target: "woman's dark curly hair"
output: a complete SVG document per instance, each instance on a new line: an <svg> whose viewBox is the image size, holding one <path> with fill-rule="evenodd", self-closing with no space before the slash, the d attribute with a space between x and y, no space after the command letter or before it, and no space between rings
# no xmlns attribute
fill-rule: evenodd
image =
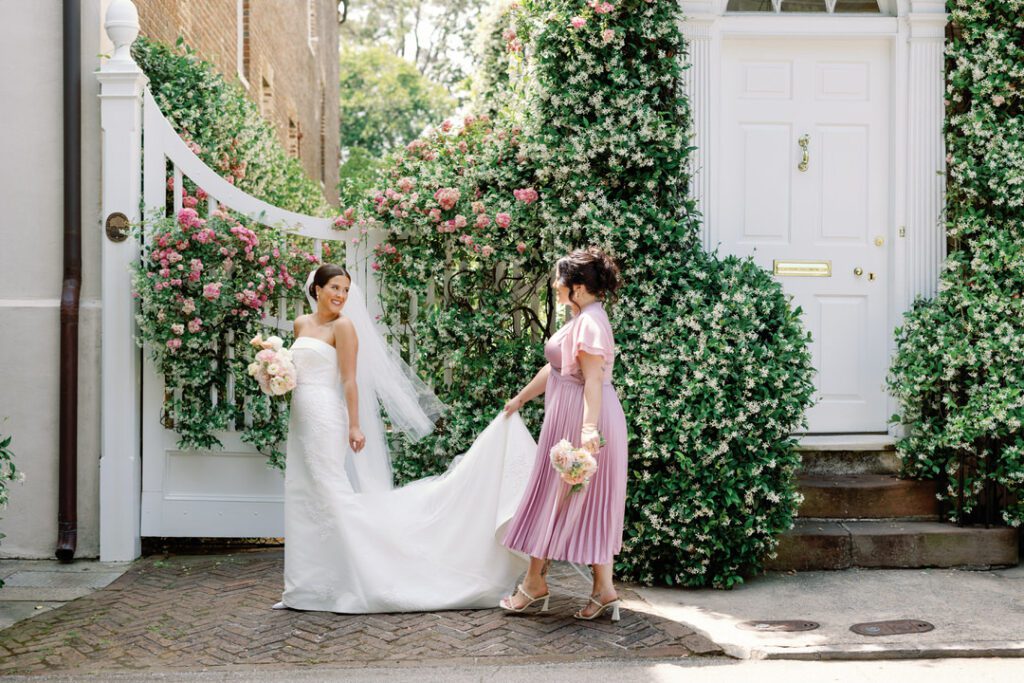
<svg viewBox="0 0 1024 683"><path fill-rule="evenodd" d="M621 286L619 268L615 260L598 247L591 247L576 250L558 260L555 267L556 281L569 288L569 299L573 301L573 285L582 284L589 293L604 301L614 300L616 290Z"/></svg>
<svg viewBox="0 0 1024 683"><path fill-rule="evenodd" d="M323 264L316 270L312 281L309 286L309 294L315 301L317 298L316 287L325 287L328 282L335 277L340 276L344 276L348 278L351 283L352 277L345 268L341 266L333 264Z"/></svg>

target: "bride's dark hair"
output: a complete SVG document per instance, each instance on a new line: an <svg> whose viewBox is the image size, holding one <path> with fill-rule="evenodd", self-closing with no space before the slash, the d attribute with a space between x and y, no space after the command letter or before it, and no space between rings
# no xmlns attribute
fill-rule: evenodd
<svg viewBox="0 0 1024 683"><path fill-rule="evenodd" d="M316 301L317 295L316 291L317 287L325 287L328 282L335 277L340 276L345 276L351 281L351 276L345 268L341 266L333 264L323 264L315 271L313 279L309 286L309 295Z"/></svg>
<svg viewBox="0 0 1024 683"><path fill-rule="evenodd" d="M589 293L602 300L613 300L616 292L621 283L618 266L614 259L598 247L591 246L585 249L577 249L556 262L556 279L563 285L569 288L569 299L573 302L573 285L582 284Z"/></svg>

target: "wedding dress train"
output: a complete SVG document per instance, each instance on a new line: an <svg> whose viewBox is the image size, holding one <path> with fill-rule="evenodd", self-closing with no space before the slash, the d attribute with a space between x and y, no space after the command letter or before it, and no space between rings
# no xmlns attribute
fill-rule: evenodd
<svg viewBox="0 0 1024 683"><path fill-rule="evenodd" d="M444 474L415 481L399 489L359 491L360 454L348 448L348 420L334 346L312 337L299 337L291 347L297 372L297 386L292 395L285 481L285 585L282 604L293 609L364 613L494 607L526 568L527 559L506 549L500 541L529 480L536 444L518 414L508 418L500 413ZM367 441L384 436L367 433Z"/></svg>

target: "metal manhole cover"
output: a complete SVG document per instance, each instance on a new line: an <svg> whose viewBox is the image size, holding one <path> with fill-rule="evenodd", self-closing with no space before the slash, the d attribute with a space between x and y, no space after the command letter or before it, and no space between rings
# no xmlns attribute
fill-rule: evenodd
<svg viewBox="0 0 1024 683"><path fill-rule="evenodd" d="M868 636L898 635L902 634L923 633L934 630L934 625L921 620L893 620L875 622L859 623L850 627L851 631L858 634Z"/></svg>
<svg viewBox="0 0 1024 683"><path fill-rule="evenodd" d="M820 625L816 622L801 620L762 620L758 621L748 621L737 624L737 627L744 630L766 632L789 632L808 631L817 629Z"/></svg>

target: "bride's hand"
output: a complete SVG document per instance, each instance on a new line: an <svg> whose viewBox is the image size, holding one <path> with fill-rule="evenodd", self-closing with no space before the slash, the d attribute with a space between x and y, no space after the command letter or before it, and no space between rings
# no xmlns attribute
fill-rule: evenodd
<svg viewBox="0 0 1024 683"><path fill-rule="evenodd" d="M363 449L366 440L364 435L359 427L350 427L349 432L349 444L353 451L357 453Z"/></svg>
<svg viewBox="0 0 1024 683"><path fill-rule="evenodd" d="M520 409L524 403L520 398L516 397L507 402L504 407L504 410L506 417L509 417Z"/></svg>

